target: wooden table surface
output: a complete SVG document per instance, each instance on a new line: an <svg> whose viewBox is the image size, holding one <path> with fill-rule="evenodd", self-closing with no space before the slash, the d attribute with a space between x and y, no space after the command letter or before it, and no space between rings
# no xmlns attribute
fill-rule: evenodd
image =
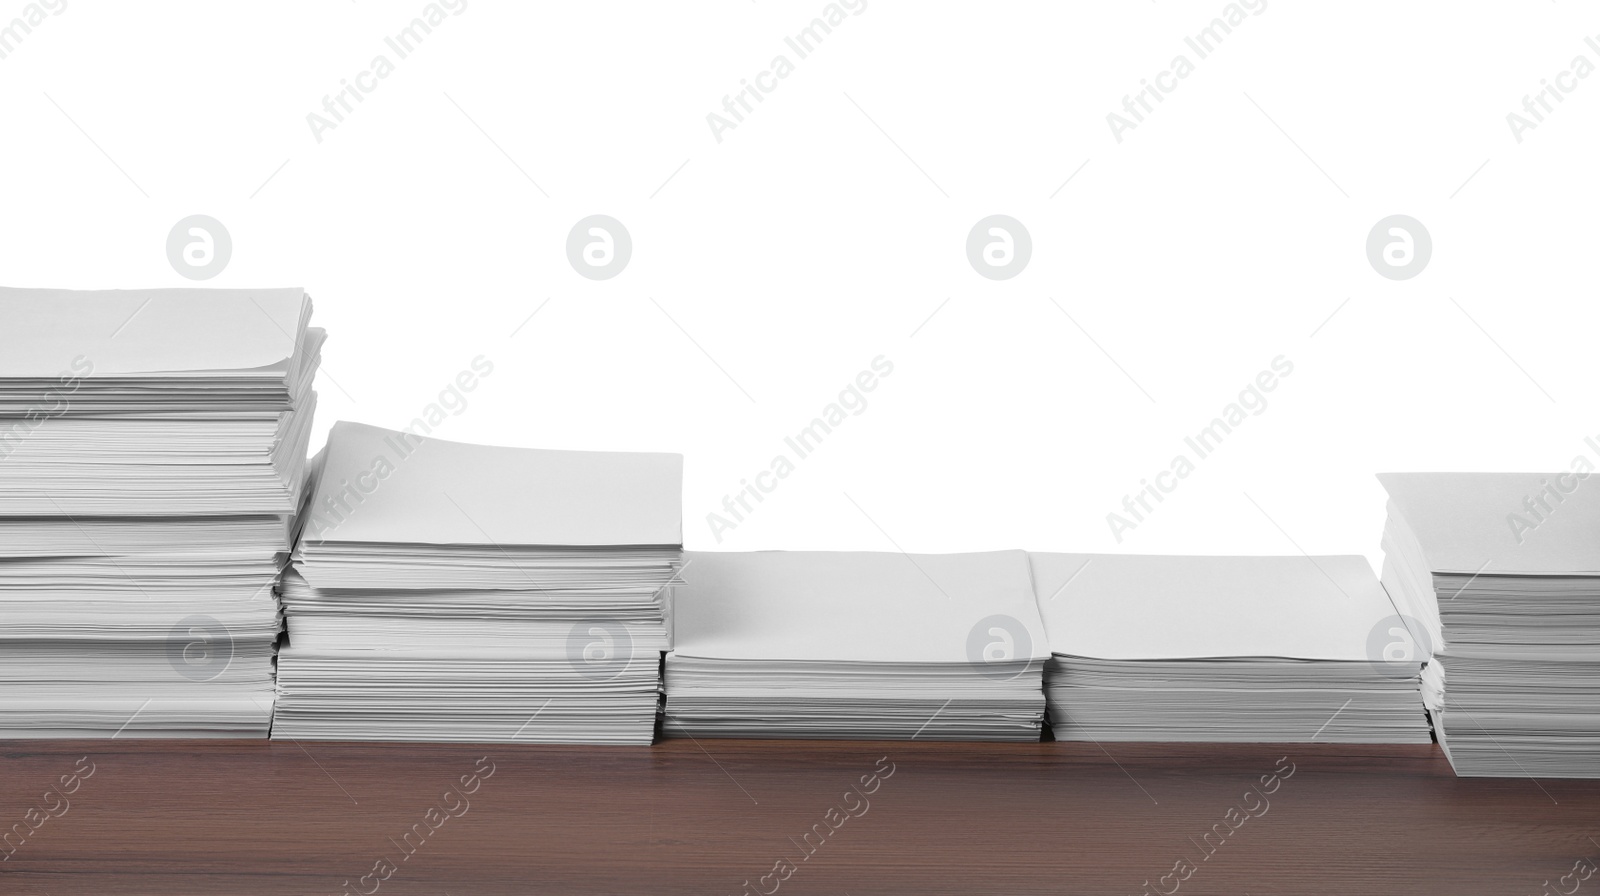
<svg viewBox="0 0 1600 896"><path fill-rule="evenodd" d="M1600 781L1456 779L1436 746L1041 744L669 740L648 748L334 743L329 742L0 741L0 857L0 894L498 894L502 893L1067 894L1540 894L1600 888L1585 861L1600 862Z"/></svg>

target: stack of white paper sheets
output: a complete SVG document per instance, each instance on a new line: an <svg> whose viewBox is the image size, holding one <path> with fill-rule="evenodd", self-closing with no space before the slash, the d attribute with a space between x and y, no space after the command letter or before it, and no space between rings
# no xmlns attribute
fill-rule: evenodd
<svg viewBox="0 0 1600 896"><path fill-rule="evenodd" d="M659 707L661 653L671 645L668 610L681 552L681 456L672 454L558 451L463 444L340 421L315 465L303 529L283 591L290 641L279 657L279 703L273 736L330 739L634 743L652 742Z"/></svg>
<svg viewBox="0 0 1600 896"><path fill-rule="evenodd" d="M1041 675L1047 653L1026 555L1019 551L941 555L813 552L689 553L675 607L676 647L666 660L667 700L664 733L697 736L960 740L1038 740L1042 725Z"/></svg>
<svg viewBox="0 0 1600 896"><path fill-rule="evenodd" d="M291 545L291 518L301 498L315 394L311 389L326 334L308 326L312 304L301 289L98 291L0 289L0 737L174 736L266 736L273 704L272 661L281 619L273 587Z"/></svg>
<svg viewBox="0 0 1600 896"><path fill-rule="evenodd" d="M1435 655L1423 678L1439 741L1460 776L1600 777L1600 486L1586 469L1580 473L1391 473L1378 476L1390 497L1383 541L1385 556L1383 579L1406 613L1418 619Z"/></svg>
<svg viewBox="0 0 1600 896"><path fill-rule="evenodd" d="M1262 742L1425 743L1431 740L1418 686L1423 657L1372 659L1368 645L1374 628L1398 614L1365 559L1358 556L1237 557L1038 554L1029 555L1052 656L1044 677L1051 725L1057 740Z"/></svg>

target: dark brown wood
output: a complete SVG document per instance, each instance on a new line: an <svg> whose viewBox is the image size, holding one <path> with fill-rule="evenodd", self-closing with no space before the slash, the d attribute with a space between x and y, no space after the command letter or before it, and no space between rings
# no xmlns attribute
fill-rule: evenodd
<svg viewBox="0 0 1600 896"><path fill-rule="evenodd" d="M1559 882L1578 862L1599 860L1600 782L1457 779L1436 747L1281 745L1027 744L670 740L649 748L257 742L0 741L0 830L13 831L0 872L3 894L337 894L372 890L374 865L387 857L397 865L375 894L623 893L788 894L1239 894L1516 894L1600 890L1600 876ZM483 758L493 767L465 804L443 795ZM1255 811L1205 860L1197 841L1229 818ZM1295 770L1262 803L1253 790L1284 758ZM894 769L865 800L843 795L881 764ZM83 756L94 769L69 795L50 796ZM807 859L799 841L815 824L830 833ZM396 843L418 823L426 835L408 859ZM760 879L785 858L796 865L786 878ZM1181 860L1194 863L1185 880L1168 876Z"/></svg>

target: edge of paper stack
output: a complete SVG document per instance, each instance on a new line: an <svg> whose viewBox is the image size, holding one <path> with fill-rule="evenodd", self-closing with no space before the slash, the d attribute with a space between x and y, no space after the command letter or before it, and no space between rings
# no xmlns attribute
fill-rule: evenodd
<svg viewBox="0 0 1600 896"><path fill-rule="evenodd" d="M272 662L281 622L274 587L291 546L293 516L301 498L323 331L309 326L313 305L302 289L85 291L0 289L0 680L0 737L265 737L273 712Z"/></svg>
<svg viewBox="0 0 1600 896"><path fill-rule="evenodd" d="M1390 497L1383 538L1384 582L1413 622L1409 627L1433 656L1424 678L1424 694L1440 744L1459 776L1600 777L1600 537L1600 499L1587 471L1558 474L1518 473L1391 473L1378 476Z"/></svg>
<svg viewBox="0 0 1600 896"><path fill-rule="evenodd" d="M273 735L284 738L647 744L654 738L661 693L660 655L672 645L668 611L673 581L681 564L682 457L672 454L560 451L471 445L340 421L316 461L301 536L283 587L289 641L278 657L278 709Z"/></svg>

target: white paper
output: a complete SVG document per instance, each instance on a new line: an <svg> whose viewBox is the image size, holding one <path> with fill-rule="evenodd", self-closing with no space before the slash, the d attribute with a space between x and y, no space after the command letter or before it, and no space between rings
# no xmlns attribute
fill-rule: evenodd
<svg viewBox="0 0 1600 896"><path fill-rule="evenodd" d="M1417 537L1430 571L1491 575L1600 575L1600 475L1578 480L1570 473L1384 473L1377 476L1390 497L1391 513L1397 514Z"/></svg>
<svg viewBox="0 0 1600 896"><path fill-rule="evenodd" d="M1016 659L1048 657L1025 554L1021 551L945 554L774 551L749 553L687 552L675 605L676 653L688 657L764 660L967 663L973 627L989 616L1004 615L1019 623Z"/></svg>
<svg viewBox="0 0 1600 896"><path fill-rule="evenodd" d="M307 527L306 541L450 545L673 546L681 544L682 456L677 454L567 451L474 445L420 437L368 425L340 421L330 433L325 466L309 510L313 517L337 509L340 520L328 530Z"/></svg>
<svg viewBox="0 0 1600 896"><path fill-rule="evenodd" d="M1365 559L1358 556L1185 556L1089 555L1035 553L1030 555L1051 650L1056 654L1107 659L1167 659L1261 657L1332 660L1368 660L1367 641L1372 627L1397 612Z"/></svg>
<svg viewBox="0 0 1600 896"><path fill-rule="evenodd" d="M55 378L69 368L74 358L83 357L93 364L93 376L191 373L283 368L295 350L296 339L308 310L303 289L173 289L92 291L0 288L0 377Z"/></svg>

